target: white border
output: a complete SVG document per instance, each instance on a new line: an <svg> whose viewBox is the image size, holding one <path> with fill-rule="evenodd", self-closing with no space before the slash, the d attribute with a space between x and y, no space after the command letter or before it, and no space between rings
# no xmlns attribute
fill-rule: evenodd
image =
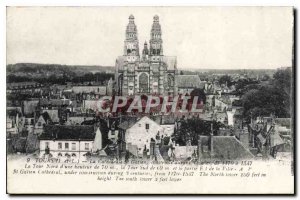
<svg viewBox="0 0 300 200"><path fill-rule="evenodd" d="M1 47L0 60L1 64L0 73L1 76L0 81L1 92L4 92L0 100L0 104L1 116L0 125L2 132L0 140L1 153L0 159L1 157L0 167L1 171L0 188L0 199L11 199L16 197L6 195L6 149L5 151L6 143L6 134L5 130L6 126L6 71L6 40L5 36L6 30L6 6L293 6L297 9L299 9L300 1L294 0L231 0L225 2L221 0L208 0L204 1L190 0L186 0L182 1L178 0L153 0L149 1L129 0L110 0L108 1L86 0L27 0L5 0L0 2L0 41ZM59 199L67 199L76 198L81 199L84 197L56 197L46 196L40 197L24 196L23 199L41 198L48 199L52 198ZM298 80L297 89L297 94L300 93L299 81ZM298 68L297 73L297 78L300 77L299 70ZM300 123L299 116L298 116L296 125ZM100 198L96 196L87 196L90 198ZM299 57L299 51L295 56ZM299 105L297 108L297 114L299 110ZM107 196L101 198L112 198ZM132 198L132 196L128 196L125 198ZM259 199L264 197L257 197L254 198ZM299 24L297 19L297 21L297 28ZM173 196L166 198L175 198ZM147 197L138 197L142 199ZM203 199L208 197L199 197ZM122 197L114 197L118 199ZM220 197L212 197L216 199ZM296 171L299 172L299 167ZM298 188L295 189L299 192ZM297 12L299 16L299 10ZM232 198L231 196L226 198ZM283 198L289 198L288 196Z"/></svg>

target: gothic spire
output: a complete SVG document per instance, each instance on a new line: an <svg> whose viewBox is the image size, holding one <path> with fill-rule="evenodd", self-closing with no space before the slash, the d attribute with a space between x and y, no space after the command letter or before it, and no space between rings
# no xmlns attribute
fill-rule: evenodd
<svg viewBox="0 0 300 200"><path fill-rule="evenodd" d="M131 14L129 17L129 22L126 28L126 37L124 43L124 55L131 56L139 56L139 46L138 37L137 28L134 21L134 16Z"/></svg>
<svg viewBox="0 0 300 200"><path fill-rule="evenodd" d="M161 36L162 34L161 30L161 26L159 22L159 18L158 15L155 15L153 18L153 22L151 30L150 39L150 55L163 55L162 40Z"/></svg>

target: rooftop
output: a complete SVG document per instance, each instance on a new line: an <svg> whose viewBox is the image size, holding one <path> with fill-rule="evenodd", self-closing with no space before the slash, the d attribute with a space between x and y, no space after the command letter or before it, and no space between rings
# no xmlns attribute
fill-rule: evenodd
<svg viewBox="0 0 300 200"><path fill-rule="evenodd" d="M185 88L203 88L203 86L200 79L198 75L178 75L178 76L177 80L179 89L180 87Z"/></svg>
<svg viewBox="0 0 300 200"><path fill-rule="evenodd" d="M80 126L76 125L72 126L60 125L49 125L45 126L44 131L40 137L39 139L42 140L94 140L95 134L94 126Z"/></svg>

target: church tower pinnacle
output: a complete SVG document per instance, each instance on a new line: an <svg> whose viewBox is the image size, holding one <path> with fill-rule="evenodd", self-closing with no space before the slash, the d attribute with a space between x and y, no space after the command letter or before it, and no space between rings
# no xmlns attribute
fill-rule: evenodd
<svg viewBox="0 0 300 200"><path fill-rule="evenodd" d="M148 58L149 53L148 46L147 42L145 40L144 47L144 48L142 52L142 56L143 60L147 60Z"/></svg>
<svg viewBox="0 0 300 200"><path fill-rule="evenodd" d="M129 17L129 22L126 29L126 34L124 44L124 55L127 56L139 56L139 46L138 37L137 28L134 21L134 17L135 16L131 15Z"/></svg>
<svg viewBox="0 0 300 200"><path fill-rule="evenodd" d="M161 29L161 25L159 23L159 19L158 15L155 15L153 18L153 22L151 30L150 39L150 56L162 56L163 54L163 49L162 44L163 42L161 37L162 35Z"/></svg>

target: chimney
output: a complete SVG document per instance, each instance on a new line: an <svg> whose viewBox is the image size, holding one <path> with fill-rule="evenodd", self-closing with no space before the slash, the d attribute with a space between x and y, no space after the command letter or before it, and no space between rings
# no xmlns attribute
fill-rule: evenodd
<svg viewBox="0 0 300 200"><path fill-rule="evenodd" d="M151 139L150 144L150 158L152 159L154 156L155 140L153 139Z"/></svg>

